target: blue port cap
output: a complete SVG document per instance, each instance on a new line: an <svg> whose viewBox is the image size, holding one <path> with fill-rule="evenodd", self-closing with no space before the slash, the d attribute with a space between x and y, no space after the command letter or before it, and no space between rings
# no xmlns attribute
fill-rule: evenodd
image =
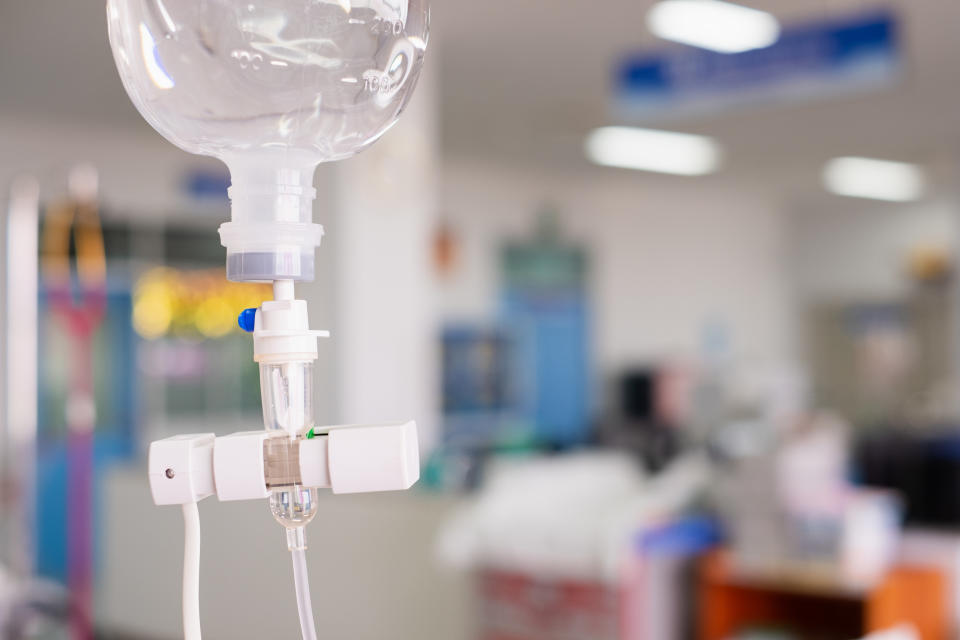
<svg viewBox="0 0 960 640"><path fill-rule="evenodd" d="M253 332L255 327L255 320L257 309L255 308L246 308L238 315L238 324L240 328L246 332Z"/></svg>

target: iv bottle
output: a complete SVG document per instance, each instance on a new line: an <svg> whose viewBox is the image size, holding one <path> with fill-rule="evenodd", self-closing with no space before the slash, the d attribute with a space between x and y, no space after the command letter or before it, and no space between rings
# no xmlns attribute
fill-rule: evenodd
<svg viewBox="0 0 960 640"><path fill-rule="evenodd" d="M226 162L231 173L232 220L220 227L221 241L227 249L227 277L236 281L311 280L314 274L314 249L319 245L323 229L312 223L313 175L317 163L351 157L375 141L395 123L409 100L419 75L428 38L429 10L426 0L107 0L109 39L123 84L138 110L161 135L188 152L214 156Z"/></svg>

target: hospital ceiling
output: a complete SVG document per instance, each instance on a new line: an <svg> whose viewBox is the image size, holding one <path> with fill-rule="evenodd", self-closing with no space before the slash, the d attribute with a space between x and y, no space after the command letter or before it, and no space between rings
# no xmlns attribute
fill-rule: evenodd
<svg viewBox="0 0 960 640"><path fill-rule="evenodd" d="M626 52L667 46L647 32L643 19L650 0L514 0L507 2L464 0L436 0L433 5L432 49L428 57L441 99L442 145L451 154L485 157L501 162L581 167L584 163L580 152L583 136L591 127L614 122L607 105L612 64ZM733 172L768 172L773 157L782 172L837 154L891 156L934 163L957 156L960 149L960 42L955 25L960 24L960 3L946 0L897 0L888 3L902 18L907 71L896 86L874 94L789 105L744 108L717 115L669 123L671 128L715 135L729 151ZM122 91L108 49L102 0L6 0L0 3L0 115L48 116L127 128L145 127ZM879 4L862 0L751 0L746 4L774 12L784 23L857 11Z"/></svg>

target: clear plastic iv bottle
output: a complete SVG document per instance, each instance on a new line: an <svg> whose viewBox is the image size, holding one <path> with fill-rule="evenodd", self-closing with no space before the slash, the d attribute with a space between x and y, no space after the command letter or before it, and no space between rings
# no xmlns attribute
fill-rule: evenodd
<svg viewBox="0 0 960 640"><path fill-rule="evenodd" d="M216 156L227 164L231 173L232 220L221 227L221 241L227 249L227 276L234 280L311 280L314 272L314 253L323 231L312 223L313 173L317 163L350 157L371 144L395 123L410 97L420 72L428 36L429 12L427 0L107 0L108 26L111 45L123 84L138 110L159 133L187 152Z"/></svg>

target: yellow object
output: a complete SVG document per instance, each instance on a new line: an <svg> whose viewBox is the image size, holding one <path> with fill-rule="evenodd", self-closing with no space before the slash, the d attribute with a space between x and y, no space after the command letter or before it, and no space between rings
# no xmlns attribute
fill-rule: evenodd
<svg viewBox="0 0 960 640"><path fill-rule="evenodd" d="M95 202L75 201L69 200L53 206L47 211L43 234L43 256L42 261L45 278L50 285L67 289L70 285L70 268L69 255L71 230L75 239L77 267L80 282L87 290L98 290L104 288L106 277L105 255L101 230Z"/></svg>
<svg viewBox="0 0 960 640"><path fill-rule="evenodd" d="M913 279L922 282L928 282L946 279L951 273L953 267L951 253L946 247L930 245L915 247L908 256L908 272Z"/></svg>
<svg viewBox="0 0 960 640"><path fill-rule="evenodd" d="M209 338L221 337L239 328L237 324L237 314L247 307L258 307L263 300L272 298L272 291L269 285L230 282L225 280L221 269L186 271L163 267L149 269L138 281L134 290L133 325L138 334L147 339L155 339L168 335L197 335Z"/></svg>

